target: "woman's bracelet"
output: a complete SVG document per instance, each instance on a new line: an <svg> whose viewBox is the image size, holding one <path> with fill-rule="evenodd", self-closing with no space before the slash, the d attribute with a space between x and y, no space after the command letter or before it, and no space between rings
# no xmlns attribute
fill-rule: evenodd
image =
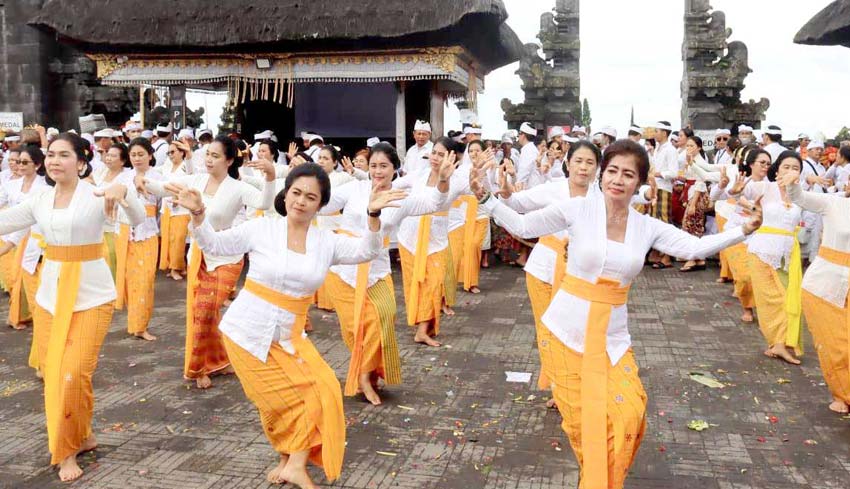
<svg viewBox="0 0 850 489"><path fill-rule="evenodd" d="M204 214L205 212L205 206L202 206L202 207L196 210L189 211L192 216L200 216Z"/></svg>
<svg viewBox="0 0 850 489"><path fill-rule="evenodd" d="M488 191L488 192L485 193L485 196L478 200L480 206L484 204L491 198L492 194L492 193Z"/></svg>

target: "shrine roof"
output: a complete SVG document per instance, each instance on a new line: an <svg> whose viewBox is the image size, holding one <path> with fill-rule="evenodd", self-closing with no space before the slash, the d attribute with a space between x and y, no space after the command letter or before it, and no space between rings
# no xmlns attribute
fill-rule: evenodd
<svg viewBox="0 0 850 489"><path fill-rule="evenodd" d="M140 9L138 0L47 0L42 10L28 23L49 32L91 54L156 53L276 52L353 51L451 46L464 46L486 72L519 60L522 44L513 30L506 24L507 12L502 0L370 0L348 1L308 0L264 0L217 2L206 0L146 0Z"/></svg>
<svg viewBox="0 0 850 489"><path fill-rule="evenodd" d="M836 0L828 5L805 24L795 36L794 42L799 44L818 45L839 45L850 47L850 0Z"/></svg>

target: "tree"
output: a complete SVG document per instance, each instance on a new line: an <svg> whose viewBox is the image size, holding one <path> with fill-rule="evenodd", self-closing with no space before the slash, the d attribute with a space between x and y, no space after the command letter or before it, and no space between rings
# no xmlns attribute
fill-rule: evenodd
<svg viewBox="0 0 850 489"><path fill-rule="evenodd" d="M592 120L589 105L587 98L584 98L582 103L581 120L581 125L589 129L591 125Z"/></svg>
<svg viewBox="0 0 850 489"><path fill-rule="evenodd" d="M850 140L850 128L844 126L835 137L835 141L840 144L841 142L846 140Z"/></svg>

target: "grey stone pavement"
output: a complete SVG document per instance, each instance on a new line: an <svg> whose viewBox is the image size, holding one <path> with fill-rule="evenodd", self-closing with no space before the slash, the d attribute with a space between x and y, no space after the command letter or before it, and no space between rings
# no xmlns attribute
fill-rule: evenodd
<svg viewBox="0 0 850 489"><path fill-rule="evenodd" d="M715 285L716 269L690 274L646 269L637 282L630 297L630 325L642 378L649 397L647 434L627 483L627 488L850 488L850 421L827 411L828 394L811 347L799 369L762 356L764 346L756 326L738 323L739 310L728 285ZM544 408L547 393L536 390L538 360L531 314L521 269L502 266L482 272L482 295L459 294L458 315L443 322L442 350L416 346L399 318L397 329L403 364L404 384L383 392L385 404L375 408L358 398L345 399L348 440L343 476L330 486L317 468L311 469L318 483L337 488L575 488L578 470L556 411ZM49 467L41 385L25 364L31 333L0 329L0 488L269 488L264 478L276 458L262 432L255 410L245 397L236 377L214 378L215 388L201 392L181 378L184 330L184 285L159 277L152 332L161 338L152 344L126 336L124 314L117 314L101 354L95 381L94 429L101 447L80 459L86 475L74 484L62 485ZM343 380L349 356L333 315L314 310L314 342ZM688 378L691 371L713 374L725 387L711 389ZM505 371L534 372L531 383L506 383ZM697 419L709 423L709 429L697 433L686 426ZM404 316L399 289L400 318ZM5 318L6 300L0 312Z"/></svg>

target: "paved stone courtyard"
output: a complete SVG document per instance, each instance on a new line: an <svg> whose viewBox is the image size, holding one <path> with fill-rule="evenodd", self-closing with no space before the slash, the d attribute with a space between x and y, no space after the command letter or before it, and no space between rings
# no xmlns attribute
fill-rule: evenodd
<svg viewBox="0 0 850 489"><path fill-rule="evenodd" d="M715 489L786 488L847 488L850 481L850 421L827 411L828 394L811 347L799 369L762 356L764 346L756 326L738 323L739 310L728 285L715 284L716 270L689 274L647 269L632 290L630 324L642 378L649 397L647 434L627 484L627 488L698 488ZM348 441L343 477L332 486L313 468L314 479L327 487L423 489L428 488L564 488L576 486L577 467L555 411L544 408L547 393L536 390L538 358L522 270L510 266L482 271L482 295L459 293L457 315L443 322L442 350L416 346L400 318L397 325L405 385L384 391L384 406L372 407L359 398L345 399ZM84 479L64 486L49 467L41 385L25 362L31 334L0 327L0 488L265 488L265 473L275 465L275 456L261 430L256 413L234 377L214 378L215 387L203 392L181 379L184 333L184 284L160 277L157 283L157 307L151 330L161 339L151 344L125 335L125 314L117 314L102 351L95 381L96 405L93 425L101 447L82 458ZM333 314L313 311L314 342L343 380L349 358ZM708 373L726 385L711 389L688 378L692 372ZM505 371L534 373L530 383L506 383ZM688 422L702 420L710 425L704 432L689 430ZM5 299L0 314L6 315Z"/></svg>

